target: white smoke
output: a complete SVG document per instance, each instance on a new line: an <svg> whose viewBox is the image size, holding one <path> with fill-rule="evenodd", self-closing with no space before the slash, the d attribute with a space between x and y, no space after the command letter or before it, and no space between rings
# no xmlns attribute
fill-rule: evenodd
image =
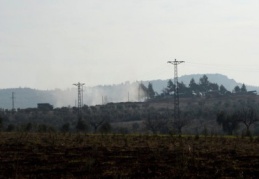
<svg viewBox="0 0 259 179"><path fill-rule="evenodd" d="M145 95L143 91L139 86L138 82L131 83L129 82L125 82L125 83L114 85L107 85L91 87L85 87L84 86L82 96L83 94L83 99L82 103L89 106L98 105L109 103L126 102L135 102L142 101L145 99ZM76 87L71 89L63 90L55 90L55 94L54 95L56 99L56 104L54 104L55 107L70 106L77 106L78 95L78 91Z"/></svg>

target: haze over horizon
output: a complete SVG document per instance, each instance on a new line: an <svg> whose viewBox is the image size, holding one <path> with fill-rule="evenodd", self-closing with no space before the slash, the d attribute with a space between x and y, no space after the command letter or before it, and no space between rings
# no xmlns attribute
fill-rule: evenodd
<svg viewBox="0 0 259 179"><path fill-rule="evenodd" d="M128 1L110 0L96 0L74 1L64 0L50 1L0 0L0 53L1 69L0 88L29 87L39 89L71 88L73 83L84 82L88 87L103 84L117 84L127 81L131 82L145 80L168 79L173 77L173 65L166 62L174 59L186 61L179 65L179 75L217 73L225 75L238 82L250 85L259 86L259 82L256 78L259 74L259 1L253 0L227 0L223 1L191 0L178 1L174 0L134 0Z"/></svg>

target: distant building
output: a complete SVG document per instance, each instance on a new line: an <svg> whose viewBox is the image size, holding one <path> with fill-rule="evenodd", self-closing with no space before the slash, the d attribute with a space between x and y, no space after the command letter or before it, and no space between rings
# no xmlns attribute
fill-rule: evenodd
<svg viewBox="0 0 259 179"><path fill-rule="evenodd" d="M53 110L53 105L51 105L48 103L38 103L37 106L38 110L47 111Z"/></svg>

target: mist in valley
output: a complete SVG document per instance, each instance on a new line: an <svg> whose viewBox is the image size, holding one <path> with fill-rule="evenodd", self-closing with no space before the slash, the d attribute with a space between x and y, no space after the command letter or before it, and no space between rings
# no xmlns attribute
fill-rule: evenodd
<svg viewBox="0 0 259 179"><path fill-rule="evenodd" d="M83 87L83 89L81 92L83 99L82 101L83 105L93 106L94 105L100 105L109 103L126 102L133 102L144 101L145 99L145 95L144 91L140 88L139 87L140 82L135 82L131 83L129 82L125 82L125 83L114 85L107 85L103 86L101 85L93 87ZM76 87L74 88L63 90L57 90L53 91L54 95L55 101L53 105L56 107L69 106L77 106L78 98L78 90Z"/></svg>
<svg viewBox="0 0 259 179"><path fill-rule="evenodd" d="M18 109L19 108L23 109L26 108L36 108L38 103L48 103L54 106L54 108L59 107L72 107L77 106L78 94L78 90L76 86L71 86L71 88L64 89L42 90L27 88L18 88L0 89L0 109L12 109L12 93L14 93L14 108ZM151 83L155 92L161 94L163 90L167 85L168 79L163 80L159 79L160 80L140 81L130 82L126 82L118 84L93 86L91 87L85 85L83 88L83 105L87 105L89 106L105 104L109 103L126 102L132 102L145 101L146 95L144 91L138 86L142 83L146 87L148 87L148 83ZM226 90L232 91L236 85L240 86L243 84L236 81L227 77L227 76L219 74L206 74L208 77L210 82L216 83L220 85L222 84L228 89ZM188 86L191 79L194 78L197 84L199 83L199 79L203 74L197 74L195 75L186 75L179 77L179 82L184 82L185 85ZM247 85L247 90L252 91L254 90L258 92L259 91L259 87Z"/></svg>

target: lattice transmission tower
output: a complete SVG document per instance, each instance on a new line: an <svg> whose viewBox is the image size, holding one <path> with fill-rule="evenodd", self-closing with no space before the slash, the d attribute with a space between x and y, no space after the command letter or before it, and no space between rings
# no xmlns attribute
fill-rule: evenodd
<svg viewBox="0 0 259 179"><path fill-rule="evenodd" d="M72 84L78 87L78 114L80 118L81 113L83 98L83 85L86 85L83 83L78 82L77 84Z"/></svg>
<svg viewBox="0 0 259 179"><path fill-rule="evenodd" d="M15 111L15 94L16 93L12 92L12 111Z"/></svg>
<svg viewBox="0 0 259 179"><path fill-rule="evenodd" d="M176 121L180 119L180 115L179 100L179 93L178 78L178 64L185 62L183 61L177 61L175 58L175 61L168 61L168 63L170 63L174 65L174 120Z"/></svg>

